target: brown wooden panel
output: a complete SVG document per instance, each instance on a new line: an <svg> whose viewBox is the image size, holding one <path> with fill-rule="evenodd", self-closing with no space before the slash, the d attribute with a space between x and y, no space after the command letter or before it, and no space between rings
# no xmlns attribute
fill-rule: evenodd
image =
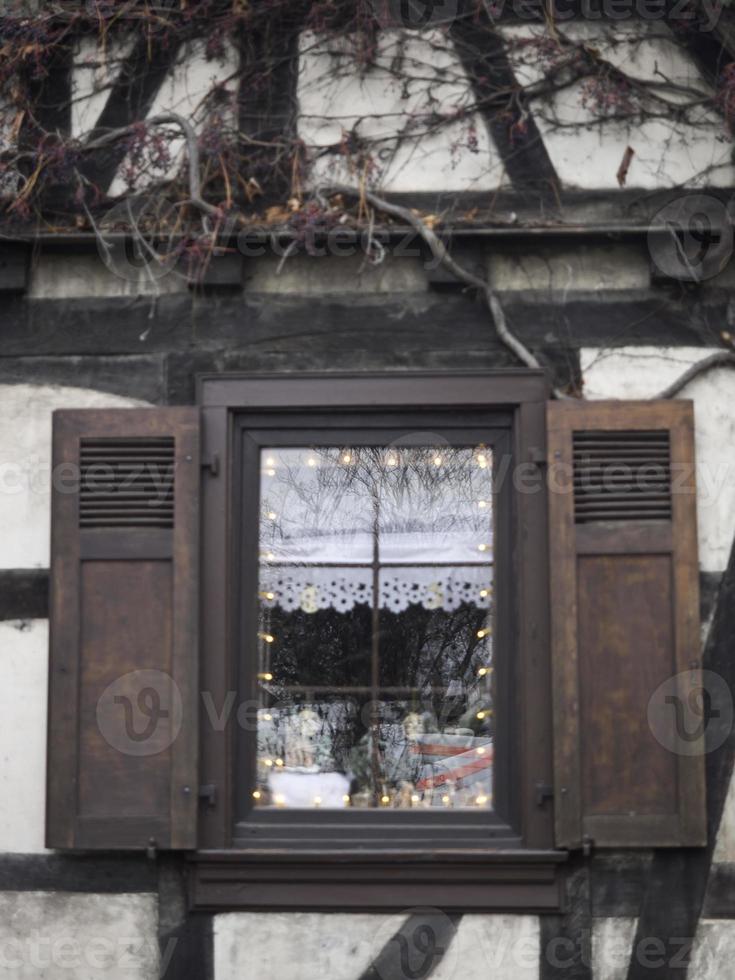
<svg viewBox="0 0 735 980"><path fill-rule="evenodd" d="M48 752L47 845L54 848L196 847L198 767L198 730L199 410L194 408L62 411L54 414ZM128 463L131 452L143 467L157 465L158 445L166 449L168 507L164 527L151 525L146 509L122 503L109 520L102 507L93 528L81 527L79 500L84 471L80 451L107 454ZM123 491L113 483L105 487L107 497ZM96 500L87 488L87 513ZM125 513L126 526L120 528L118 510ZM162 476L151 469L151 481Z"/></svg>
<svg viewBox="0 0 735 980"><path fill-rule="evenodd" d="M693 683L700 666L698 574L692 404L688 402L565 402L547 405L552 662L553 674L556 844L578 848L586 836L597 846L695 846L705 843L704 764L702 751L676 751L676 711L664 698L650 700L661 684L683 671L693 671ZM671 485L657 490L671 505L654 520L640 520L642 497L633 495L631 504L622 494L612 519L591 519L589 509L575 515L574 487L585 477L575 470L575 433L577 448L593 443L603 447L612 460L617 452L639 462L648 444L654 446L658 465L671 473ZM658 740L653 736L650 722L655 722ZM598 435L616 432L614 440Z"/></svg>
<svg viewBox="0 0 735 980"><path fill-rule="evenodd" d="M618 556L580 557L577 568L579 614L578 633L582 780L583 790L582 801L585 815L675 813L677 798L676 758L654 739L647 721L647 704L655 689L674 672L671 609L671 564L669 556Z"/></svg>
<svg viewBox="0 0 735 980"><path fill-rule="evenodd" d="M168 717L147 716L138 709L140 667L170 675L172 655L172 578L170 562L93 561L82 564L80 583L81 647L79 729L79 817L131 817L149 815L164 820L168 814L171 755L170 750L172 717L168 702L159 710L168 712ZM115 691L112 697L102 697L112 683ZM167 697L156 685L155 695ZM144 700L147 711L152 706Z"/></svg>

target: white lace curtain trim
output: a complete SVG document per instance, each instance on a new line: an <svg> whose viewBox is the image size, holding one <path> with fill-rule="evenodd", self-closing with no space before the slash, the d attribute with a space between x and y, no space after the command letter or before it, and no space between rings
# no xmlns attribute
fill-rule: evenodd
<svg viewBox="0 0 735 980"><path fill-rule="evenodd" d="M378 607L395 612L403 611L411 604L420 605L427 610L438 609L452 612L465 602L480 608L489 608L492 598L492 565L456 568L382 568L379 577ZM330 608L340 611L350 611L357 603L372 604L373 576L370 568L274 568L262 567L260 583L261 601L267 607L278 606L287 611L300 609L307 613Z"/></svg>

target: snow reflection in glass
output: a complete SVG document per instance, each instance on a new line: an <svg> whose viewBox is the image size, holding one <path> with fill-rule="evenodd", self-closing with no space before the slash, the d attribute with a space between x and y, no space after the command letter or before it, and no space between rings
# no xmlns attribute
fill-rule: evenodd
<svg viewBox="0 0 735 980"><path fill-rule="evenodd" d="M333 808L491 807L494 730L492 646L493 616L493 523L491 454L486 447L425 447L264 449L261 456L258 676L259 698L256 783L252 788L253 804L260 807Z"/></svg>

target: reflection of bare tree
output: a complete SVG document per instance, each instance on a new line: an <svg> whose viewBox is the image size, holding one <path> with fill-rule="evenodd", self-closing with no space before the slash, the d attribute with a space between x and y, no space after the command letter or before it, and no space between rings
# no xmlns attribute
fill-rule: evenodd
<svg viewBox="0 0 735 980"><path fill-rule="evenodd" d="M427 567L443 563L442 543L458 533L491 542L491 472L489 452L483 448L393 446L274 451L262 500L261 543L267 564L278 566L278 553L288 556L286 567L310 567L309 548L321 539L340 550L339 538L361 535L357 558L346 566L322 547L323 566L372 570L372 589L368 604L358 602L345 612L330 608L264 609L261 628L276 639L269 651L270 697L293 708L314 711L319 721L320 765L351 773L376 806L396 785L411 786L422 766L403 725L407 715L421 716L434 732L457 724L465 730L491 734L492 721L489 673L490 641L483 639L489 612L469 599L451 609L415 601L400 609L381 608L380 591L383 568L395 574L400 565L386 564L385 549L394 534L421 547L434 543L438 551ZM486 709L468 722L473 703ZM408 576L415 562L403 568Z"/></svg>

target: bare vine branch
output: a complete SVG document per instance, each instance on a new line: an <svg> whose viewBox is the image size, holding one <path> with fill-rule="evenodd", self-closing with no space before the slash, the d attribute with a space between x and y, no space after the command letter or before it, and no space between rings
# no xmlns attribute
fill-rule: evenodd
<svg viewBox="0 0 735 980"><path fill-rule="evenodd" d="M676 395L694 379L718 367L735 367L735 353L724 351L718 351L704 358L687 369L673 382L654 397L658 399L669 399Z"/></svg>

